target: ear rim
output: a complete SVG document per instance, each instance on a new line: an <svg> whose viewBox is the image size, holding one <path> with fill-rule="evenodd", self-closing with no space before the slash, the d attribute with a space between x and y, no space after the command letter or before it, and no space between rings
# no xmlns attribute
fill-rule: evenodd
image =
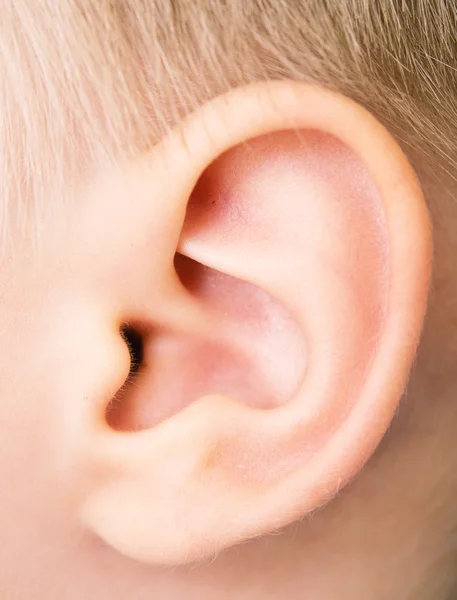
<svg viewBox="0 0 457 600"><path fill-rule="evenodd" d="M209 102L187 118L175 134L184 139L190 155L199 156L198 173L202 172L215 160L229 149L250 139L285 129L316 129L333 136L340 140L360 158L366 167L381 197L389 235L401 227L407 227L408 235L390 235L390 266L405 263L407 269L390 269L388 314L395 317L387 325L390 335L384 345L388 353L396 338L403 348L402 361L395 370L403 373L403 377L391 377L394 382L390 391L392 402L385 405L384 410L371 419L372 426L376 420L383 431L387 430L409 374L420 339L427 307L432 268L433 246L431 220L418 178L403 151L390 133L368 110L349 98L320 86L306 83L279 80L252 84L229 92ZM199 126L202 122L211 133L202 148ZM366 454L371 455L383 434L377 441L367 445ZM165 153L168 144L175 145L174 131L165 142ZM402 310L390 311L392 304L404 305ZM384 353L381 348L375 360L384 361ZM234 111L230 108L239 102L243 110ZM190 192L196 183L196 179L191 182ZM416 307L415 312L410 310L411 305Z"/></svg>
<svg viewBox="0 0 457 600"><path fill-rule="evenodd" d="M351 99L317 85L280 80L252 84L229 92L203 106L184 121L176 135L182 135L190 154L201 157L198 167L201 173L219 156L234 146L233 137L237 145L264 134L287 129L317 129L336 137L361 158L381 196L389 233L408 223L408 235L395 235L390 250L390 265L401 263L403 256L408 267L399 273L397 269L390 269L389 304L396 302L404 306L403 311L395 311L396 320L390 327L394 338L396 330L404 332L401 337L411 340L405 345L403 367L407 373L419 342L427 306L432 267L433 247L431 220L418 178L404 153L389 131L367 110ZM206 123L207 130L214 132L203 150L199 134L199 120ZM424 299L413 314L409 309L412 297ZM229 106L239 101L243 106L244 111L231 111ZM164 145L174 145L175 137L173 132ZM306 109L304 109L301 95L306 96ZM408 298L403 295L404 289L410 290ZM192 153L192 148L204 151Z"/></svg>
<svg viewBox="0 0 457 600"><path fill-rule="evenodd" d="M182 179L179 183L181 197L188 198L200 175L219 155L249 139L284 129L319 129L339 139L359 156L367 168L381 196L389 233L408 222L408 235L390 235L390 265L406 262L408 269L390 269L389 304L396 306L395 310L388 310L389 319L379 351L375 358L378 363L390 365L390 347L400 344L399 360L390 376L384 369L375 369L375 373L384 372L383 379L392 382L383 402L370 402L358 407L357 417L346 420L341 428L332 435L332 441L308 464L285 479L277 492L270 496L270 505L280 512L286 496L300 499L292 507L289 500L288 521L293 520L322 504L339 487L351 479L360 469L374 450L391 422L416 352L426 311L431 268L432 242L428 213L416 175L400 148L386 129L367 111L351 100L317 86L288 82L267 82L235 90L210 102L188 118L155 149L135 164L147 178L159 152L164 154L164 165L170 162L167 158L178 156L183 169ZM94 449L97 460L114 465L118 461L127 469L129 461L135 461L139 451L147 453L149 432L126 434L112 433L100 424L98 443ZM173 564L192 561L195 557L186 538L181 549L167 547L168 559L162 554L162 561ZM269 518L269 529L286 525L281 518L271 519L271 507L268 514L260 514L244 537L259 536L264 518ZM198 470L214 458L212 448L198 454ZM201 410L201 419L192 435L195 442L209 424ZM173 443L169 425L165 423L155 431L168 443ZM181 413L180 425L189 412L198 413L205 402ZM152 551L149 556L135 557L150 562L156 561L160 553ZM368 380L367 390L381 388L378 380ZM336 444L340 449L341 455L337 466L333 458ZM350 444L343 453L344 440L358 438L357 444ZM230 418L232 404L220 410ZM86 523L95 530L93 519L86 513ZM372 434L361 438L360 431L368 427ZM202 139L202 123L211 136ZM313 472L329 473L316 481ZM245 425L253 415L243 410ZM268 426L269 415L262 417L263 426ZM366 394L368 398L378 397L378 393L373 391ZM310 417L308 426L320 416L316 414ZM224 546L241 541L236 537ZM309 481L314 481L314 486L309 490ZM213 435L209 445L216 443Z"/></svg>

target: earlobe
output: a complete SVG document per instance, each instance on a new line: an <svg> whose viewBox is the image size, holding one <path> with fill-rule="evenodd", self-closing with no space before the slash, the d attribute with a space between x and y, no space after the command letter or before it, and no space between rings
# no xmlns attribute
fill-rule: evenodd
<svg viewBox="0 0 457 600"><path fill-rule="evenodd" d="M173 564L201 559L231 545L281 527L313 510L353 477L375 449L388 426L406 384L417 347L426 308L431 257L429 222L420 188L409 163L388 132L359 105L319 88L289 83L269 83L234 91L202 108L156 149L177 169L170 181L150 165L134 170L142 185L176 201L176 212L169 206L164 217L175 236L161 272L167 281L173 279L176 305L190 306L213 326L186 326L186 309L168 314L166 306L150 327L159 332L145 372L126 396L113 422L127 434L105 424L92 435L88 461L104 473L101 484L92 486L81 509L86 525L119 551L145 562ZM138 420L138 405L164 406L162 418ZM173 372L178 372L180 401L170 408L177 395Z"/></svg>

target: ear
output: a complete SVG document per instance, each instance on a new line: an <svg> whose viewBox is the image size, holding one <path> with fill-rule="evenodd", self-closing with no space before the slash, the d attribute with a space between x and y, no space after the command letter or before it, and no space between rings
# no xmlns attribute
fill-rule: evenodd
<svg viewBox="0 0 457 600"><path fill-rule="evenodd" d="M175 564L201 559L234 544L287 525L318 507L355 476L375 449L389 425L405 387L419 340L426 307L431 258L429 223L419 184L406 158L387 131L363 108L343 97L309 85L275 82L233 91L201 108L143 158L94 187L96 214L105 234L95 236L100 276L116 298L119 320L136 364L129 376L130 360L119 334L107 353L113 358L95 385L104 402L88 404L87 457L87 491L81 504L81 516L87 527L120 552L148 563ZM109 198L110 220L104 214L104 198ZM113 276L124 264L126 277ZM101 259L100 247L106 244L107 259Z"/></svg>

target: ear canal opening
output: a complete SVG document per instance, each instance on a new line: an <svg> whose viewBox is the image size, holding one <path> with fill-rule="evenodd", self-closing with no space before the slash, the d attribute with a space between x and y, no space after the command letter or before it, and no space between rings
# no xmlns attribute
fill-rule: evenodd
<svg viewBox="0 0 457 600"><path fill-rule="evenodd" d="M306 361L303 334L284 307L264 291L251 284L206 266L181 254L175 254L174 267L186 294L190 294L203 310L216 319L217 326L214 332L204 331L190 335L178 326L163 328L159 322L151 325L145 334L130 324L123 328L122 334L130 350L132 365L129 377L108 406L105 419L113 429L121 431L136 431L150 428L171 417L199 398L209 394L224 394L253 407L264 410L272 409L285 403L291 398L301 382Z"/></svg>
<svg viewBox="0 0 457 600"><path fill-rule="evenodd" d="M123 325L121 328L121 334L127 345L129 350L131 362L130 368L129 377L133 377L139 371L144 359L144 343L142 334L140 333L138 329L131 325Z"/></svg>

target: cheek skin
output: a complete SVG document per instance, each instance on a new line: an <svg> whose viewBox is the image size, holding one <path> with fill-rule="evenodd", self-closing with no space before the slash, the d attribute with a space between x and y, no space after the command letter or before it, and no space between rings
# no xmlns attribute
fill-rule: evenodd
<svg viewBox="0 0 457 600"><path fill-rule="evenodd" d="M2 353L0 359L0 431L0 536L3 542L2 548L8 548L8 552L0 552L0 596L4 589L17 589L19 581L24 587L28 578L36 577L40 581L47 577L46 552L43 548L43 540L47 544L57 535L62 523L62 508L51 467L53 450L52 441L55 415L53 415L50 392L57 376L55 349L47 342L48 332L56 326L52 313L46 310L46 291L40 286L33 287L30 281L24 281L15 289L11 287L2 295L0 306L0 329L2 333ZM28 572L24 578L24 554L26 548ZM17 278L12 277L14 287L17 283ZM27 592L20 590L21 598Z"/></svg>
<svg viewBox="0 0 457 600"><path fill-rule="evenodd" d="M75 519L78 496L81 489L75 444L84 444L84 433L77 428L85 422L77 412L85 409L88 396L85 386L89 380L92 389L103 368L102 360L114 361L108 351L97 353L90 349L95 330L94 323L100 320L93 303L81 293L70 274L61 269L52 255L43 256L42 263L31 276L26 266L15 265L6 284L3 278L0 284L0 326L2 351L0 357L0 508L0 597L7 597L13 589L19 598L45 597L45 589L50 593L63 583L74 563L74 543L81 543L82 532ZM110 339L107 350L114 345Z"/></svg>

